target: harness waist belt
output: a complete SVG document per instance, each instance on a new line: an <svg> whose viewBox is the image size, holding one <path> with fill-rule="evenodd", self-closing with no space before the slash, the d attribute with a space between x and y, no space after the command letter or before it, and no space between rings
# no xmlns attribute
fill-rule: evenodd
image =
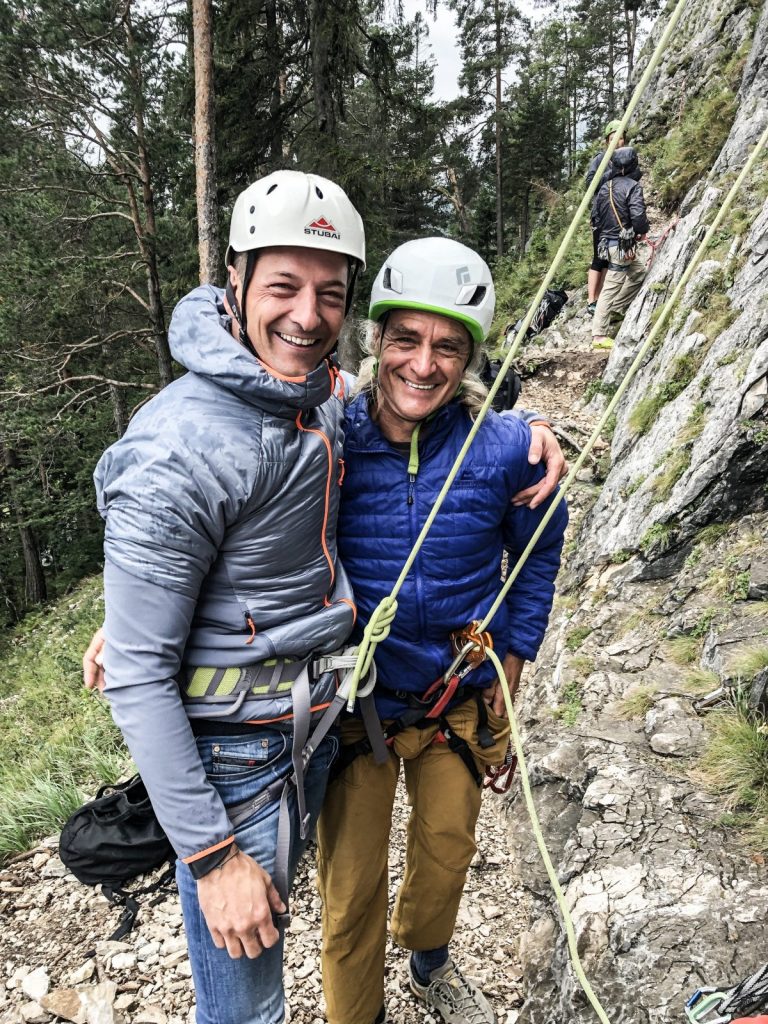
<svg viewBox="0 0 768 1024"><path fill-rule="evenodd" d="M229 702L241 695L249 699L270 698L290 695L294 684L311 659L294 659L276 658L246 666L222 668L204 666L184 668L178 680L184 701L188 703L213 703L225 701Z"/></svg>

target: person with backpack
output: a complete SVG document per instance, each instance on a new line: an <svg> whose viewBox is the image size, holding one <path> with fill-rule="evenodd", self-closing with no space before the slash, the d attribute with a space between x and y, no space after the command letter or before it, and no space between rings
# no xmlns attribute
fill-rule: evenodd
<svg viewBox="0 0 768 1024"><path fill-rule="evenodd" d="M177 874L197 1001L197 1024L279 1024L283 1019L282 954L286 904L296 864L318 815L338 741L334 735L307 734L336 698L335 656L352 630L356 609L349 580L337 555L336 528L343 475L344 383L330 356L351 303L354 281L366 258L362 221L343 190L317 175L282 170L253 183L237 198L230 225L227 292L203 285L181 300L170 323L169 339L174 358L189 370L139 411L124 436L103 454L95 473L99 509L105 520L105 624L84 655L85 686L103 688L163 827L178 857ZM517 501L541 502L559 477L563 457L548 429L538 427L550 472L541 482L535 472ZM103 677L96 658L103 642Z"/></svg>
<svg viewBox="0 0 768 1024"><path fill-rule="evenodd" d="M631 147L621 147L614 152L611 163L613 174L601 187L595 199L594 214L600 235L600 255L608 261L608 268L593 319L592 328L593 348L613 348L613 339L608 336L611 313L624 313L641 287L646 268L637 255L637 243L643 240L650 229L642 187L640 181L642 174L635 149Z"/></svg>
<svg viewBox="0 0 768 1024"><path fill-rule="evenodd" d="M599 226L595 219L593 198L590 219L590 224L592 232L593 252L593 259L589 269L587 282L588 298L587 312L590 316L594 315L598 299L604 283L606 273L608 269L608 261L598 256L598 249L600 237ZM591 160L585 175L585 188L588 189L605 154L605 150L601 150ZM611 143L613 136L620 130L621 122L617 120L612 120L605 126L604 135L606 147ZM601 184L608 180L614 174L610 163L602 175ZM617 147L624 147L625 141L622 136L617 143Z"/></svg>
<svg viewBox="0 0 768 1024"><path fill-rule="evenodd" d="M410 989L431 1013L449 1024L494 1024L495 1014L483 992L463 974L448 950L469 866L476 849L475 834L485 769L504 762L510 733L500 686L491 661L465 662L445 680L455 652L487 613L500 588L499 567L505 550L512 565L529 541L546 510L512 506L511 497L541 474L528 463L529 430L523 419L488 412L398 597L398 609L388 637L376 649L377 682L373 695L389 748L388 760L378 763L358 715L341 721L341 749L318 823L318 879L322 902L322 972L329 1024L380 1024L385 1020L384 973L388 902L388 847L398 775L403 771L411 807L404 875L391 920L394 942L410 951ZM346 469L339 519L339 550L357 598L357 635L392 588L486 394L477 377L496 298L489 268L475 252L454 240L428 237L403 244L388 257L374 281L369 311L368 358L364 360L347 416ZM516 692L524 662L535 658L547 624L568 514L560 503L483 638L502 660L511 693Z"/></svg>

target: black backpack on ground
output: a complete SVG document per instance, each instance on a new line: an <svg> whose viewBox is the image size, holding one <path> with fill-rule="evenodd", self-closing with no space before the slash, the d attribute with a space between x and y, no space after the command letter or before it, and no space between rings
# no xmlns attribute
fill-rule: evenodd
<svg viewBox="0 0 768 1024"><path fill-rule="evenodd" d="M522 387L521 379L518 373L514 368L510 366L503 382L496 394L492 403L492 408L499 413L513 408L519 397ZM503 364L500 359L487 359L480 373L481 380L489 389L496 380Z"/></svg>
<svg viewBox="0 0 768 1024"><path fill-rule="evenodd" d="M548 289L545 293L526 332L525 337L531 338L539 334L554 321L568 301L568 294L563 289ZM514 339L522 324L524 318L520 318L513 327L509 328L505 332L507 339Z"/></svg>
<svg viewBox="0 0 768 1024"><path fill-rule="evenodd" d="M93 886L101 885L104 896L112 903L124 907L118 927L109 940L118 940L130 932L140 907L135 898L167 887L173 882L174 870L173 865L155 882L148 886L128 892L122 886L129 880L154 870L170 860L172 865L176 855L155 814L140 776L136 775L126 782L100 788L95 799L82 806L68 819L60 834L59 855L64 864L82 883Z"/></svg>

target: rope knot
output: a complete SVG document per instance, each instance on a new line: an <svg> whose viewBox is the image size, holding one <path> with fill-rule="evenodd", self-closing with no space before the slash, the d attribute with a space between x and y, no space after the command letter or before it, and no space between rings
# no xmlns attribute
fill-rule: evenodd
<svg viewBox="0 0 768 1024"><path fill-rule="evenodd" d="M360 679L367 675L372 663L377 645L382 642L388 637L392 623L397 613L397 600L389 594L381 601L372 614L368 623L364 630L363 637L358 651L357 660L353 673L347 705L347 710L352 713Z"/></svg>

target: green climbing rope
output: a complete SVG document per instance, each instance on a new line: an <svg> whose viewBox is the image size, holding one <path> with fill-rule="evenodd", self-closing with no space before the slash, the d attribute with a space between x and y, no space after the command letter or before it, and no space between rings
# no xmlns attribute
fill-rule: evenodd
<svg viewBox="0 0 768 1024"><path fill-rule="evenodd" d="M574 926L566 901L546 846L531 791L530 781L507 680L500 660L492 648L486 648L486 653L495 666L503 694L513 742L518 761L523 792L535 839L562 916L574 971L589 1001L602 1024L610 1024L610 1020L593 990L586 976L579 956Z"/></svg>

